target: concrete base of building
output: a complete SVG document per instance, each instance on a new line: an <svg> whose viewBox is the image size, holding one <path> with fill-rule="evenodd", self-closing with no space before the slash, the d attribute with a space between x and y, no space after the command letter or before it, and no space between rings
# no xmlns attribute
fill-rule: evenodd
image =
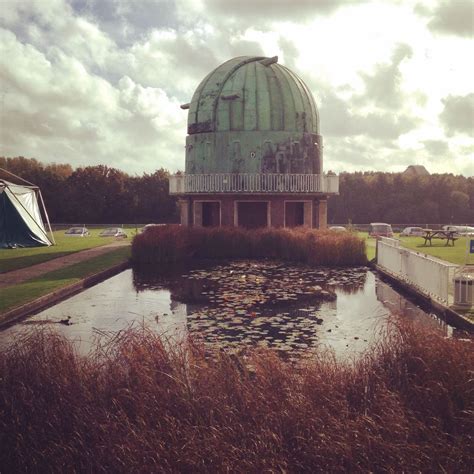
<svg viewBox="0 0 474 474"><path fill-rule="evenodd" d="M203 226L207 227L226 226L239 226L249 228L274 227L280 228L284 227L288 228L300 226L305 226L311 228L325 229L327 225L327 196L321 195L316 196L312 195L297 196L293 195L204 195L183 197L179 200L181 212L181 224L187 226Z"/></svg>

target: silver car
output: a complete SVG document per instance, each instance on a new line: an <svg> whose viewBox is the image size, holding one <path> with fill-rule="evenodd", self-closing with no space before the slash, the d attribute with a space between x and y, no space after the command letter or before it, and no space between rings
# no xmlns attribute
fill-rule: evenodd
<svg viewBox="0 0 474 474"><path fill-rule="evenodd" d="M72 227L65 231L65 236L72 237L86 237L90 235L89 231L87 228L83 227Z"/></svg>
<svg viewBox="0 0 474 474"><path fill-rule="evenodd" d="M107 228L100 232L99 236L102 237L108 237L123 238L127 238L127 235L122 228Z"/></svg>
<svg viewBox="0 0 474 474"><path fill-rule="evenodd" d="M424 231L423 228L419 227L407 227L403 229L403 230L400 234L400 236L422 236L424 235Z"/></svg>

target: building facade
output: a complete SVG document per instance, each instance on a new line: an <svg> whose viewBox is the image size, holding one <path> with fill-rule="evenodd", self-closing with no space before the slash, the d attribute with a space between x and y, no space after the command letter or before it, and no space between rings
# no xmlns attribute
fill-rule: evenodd
<svg viewBox="0 0 474 474"><path fill-rule="evenodd" d="M170 193L179 196L182 225L204 226L283 227L303 226L325 228L327 221L327 200L329 195L338 193L338 176L323 174L323 147L318 112L313 96L302 80L293 72L278 63L278 57L237 57L226 62L214 70L201 82L189 103L180 106L188 112L188 135L186 139L186 156L185 173L170 177Z"/></svg>

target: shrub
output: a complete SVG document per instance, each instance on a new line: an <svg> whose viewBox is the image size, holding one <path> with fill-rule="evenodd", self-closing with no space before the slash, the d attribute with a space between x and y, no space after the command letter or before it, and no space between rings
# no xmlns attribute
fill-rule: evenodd
<svg viewBox="0 0 474 474"><path fill-rule="evenodd" d="M473 401L472 369L474 362L472 343L402 327L353 365L339 363L330 353L317 353L308 361L295 366L281 360L272 352L263 350L239 356L222 353L207 354L193 343L167 350L160 337L144 329L124 331L86 358L77 357L69 343L55 334L37 333L0 354L0 464L5 472L394 472L471 472L474 452L472 427Z"/></svg>
<svg viewBox="0 0 474 474"><path fill-rule="evenodd" d="M162 263L184 261L194 258L208 259L251 258L276 258L284 260L307 263L314 265L339 266L366 264L364 241L351 233L337 233L329 231L321 231L304 228L291 229L268 229L248 230L233 227L207 228L194 228L175 225L167 225L150 229L134 238L132 246L132 258L135 263Z"/></svg>

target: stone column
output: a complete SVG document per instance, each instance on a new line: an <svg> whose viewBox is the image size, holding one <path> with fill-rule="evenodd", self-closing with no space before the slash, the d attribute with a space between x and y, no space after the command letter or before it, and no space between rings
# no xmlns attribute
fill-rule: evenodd
<svg viewBox="0 0 474 474"><path fill-rule="evenodd" d="M311 228L313 225L313 201L305 201L304 204L304 226L307 227Z"/></svg>
<svg viewBox="0 0 474 474"><path fill-rule="evenodd" d="M274 196L270 198L270 204L269 202L271 215L270 217L271 227L284 227L285 223L285 207L284 198L279 196Z"/></svg>
<svg viewBox="0 0 474 474"><path fill-rule="evenodd" d="M190 215L191 217L190 208L190 200L185 198L179 200L180 212L180 221L182 226L189 226L190 224Z"/></svg>
<svg viewBox="0 0 474 474"><path fill-rule="evenodd" d="M221 201L221 226L230 226L230 227L234 226L234 199L226 196Z"/></svg>
<svg viewBox="0 0 474 474"><path fill-rule="evenodd" d="M327 228L327 198L319 200L315 200L314 206L315 212L313 223L314 227L322 230Z"/></svg>
<svg viewBox="0 0 474 474"><path fill-rule="evenodd" d="M194 201L193 204L193 225L196 227L201 227L202 225L202 202L200 201L198 202Z"/></svg>

